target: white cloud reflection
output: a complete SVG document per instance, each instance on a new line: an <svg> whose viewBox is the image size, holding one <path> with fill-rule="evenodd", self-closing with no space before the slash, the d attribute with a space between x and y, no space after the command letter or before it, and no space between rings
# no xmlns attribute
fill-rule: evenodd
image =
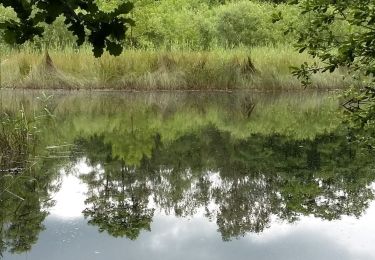
<svg viewBox="0 0 375 260"><path fill-rule="evenodd" d="M69 219L78 218L82 217L82 212L85 208L85 194L87 191L87 185L82 182L78 177L80 175L89 173L94 169L86 164L84 158L73 167L73 168L70 174L66 174L64 169L60 170L61 182L61 187L57 193L53 196L53 200L57 203L51 208L50 212L50 216L65 219Z"/></svg>
<svg viewBox="0 0 375 260"><path fill-rule="evenodd" d="M96 226L88 226L82 215L87 187L78 177L81 174L86 174L94 170L82 160L74 168L71 174L67 174L62 170L61 190L54 196L56 204L46 222L47 231L41 237L52 237L57 235L51 233L51 223L68 223L73 220L80 225L81 235L76 237L74 243L80 245L86 245L85 252L102 252L91 255L89 259L100 259L104 256L113 260L122 259L126 256L134 256L128 259L173 259L177 258L186 259L264 259L284 259L292 260L296 259L363 260L375 259L375 251L374 247L375 239L375 203L372 203L364 216L358 219L351 217L344 217L340 220L332 221L326 221L309 216L301 218L297 223L291 224L283 222L274 218L269 228L260 234L248 234L244 238L227 243L222 242L215 221L209 221L204 215L204 210L197 209L196 214L189 218L179 218L167 215L162 211L156 210L151 232L144 231L138 240L130 241L125 238L115 239L104 233L98 233ZM46 238L43 238L32 252L29 259L48 259L41 258L45 249ZM70 254L61 253L63 257L49 258L50 260L59 259L69 259L68 255L77 257L84 252L79 249L68 249ZM214 173L211 180L218 185L220 181ZM126 253L113 254L120 246ZM62 240L56 237L48 239ZM85 231L91 234L89 236L85 235ZM156 207L151 202L149 206ZM57 245L61 248L67 245ZM183 257L180 252L185 252ZM239 257L234 257L234 252ZM10 259L16 259L13 255Z"/></svg>

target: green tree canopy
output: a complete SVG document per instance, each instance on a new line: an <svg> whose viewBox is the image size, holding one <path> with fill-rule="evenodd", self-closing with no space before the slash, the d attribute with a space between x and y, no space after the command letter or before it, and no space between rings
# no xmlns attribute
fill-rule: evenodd
<svg viewBox="0 0 375 260"><path fill-rule="evenodd" d="M68 29L77 37L77 44L81 45L86 41L92 44L94 54L97 58L102 55L105 49L109 51L111 55L120 55L123 49L123 42L125 39L125 34L129 25L133 24L132 20L124 16L129 13L133 6L130 2L123 2L110 12L106 12L102 11L94 0L69 0L65 1L55 0L0 0L0 4L6 7L12 8L17 15L17 19L10 19L4 22L0 23L0 29L4 29L4 38L7 43L14 44L22 44L29 40L31 40L36 36L42 36L44 30L43 23L52 24L58 17L63 16Z"/></svg>

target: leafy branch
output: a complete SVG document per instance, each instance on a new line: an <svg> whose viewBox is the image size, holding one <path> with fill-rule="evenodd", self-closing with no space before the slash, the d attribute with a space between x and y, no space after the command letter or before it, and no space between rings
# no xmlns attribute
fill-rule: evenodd
<svg viewBox="0 0 375 260"><path fill-rule="evenodd" d="M10 44L22 44L33 39L38 36L41 37L44 32L43 24L52 24L58 17L63 16L68 29L77 37L77 43L80 47L87 40L93 47L94 56L99 57L107 50L112 55L120 55L123 50L123 46L126 32L130 26L134 25L134 21L125 16L133 9L133 4L129 2L122 3L114 10L110 12L105 12L100 9L94 0L69 0L65 1L59 0L0 0L0 2L3 6L12 8L17 15L17 19L11 19L4 22L0 23L0 30L4 30L4 40Z"/></svg>

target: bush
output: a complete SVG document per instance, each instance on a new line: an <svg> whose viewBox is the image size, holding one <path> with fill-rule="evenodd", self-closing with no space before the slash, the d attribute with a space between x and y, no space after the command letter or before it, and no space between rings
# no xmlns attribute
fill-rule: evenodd
<svg viewBox="0 0 375 260"><path fill-rule="evenodd" d="M206 0L134 0L135 7L130 16L137 24L128 30L127 45L132 47L146 49L181 50L205 50L241 46L257 46L285 44L289 44L295 41L296 37L294 33L284 35L285 31L293 25L297 30L304 30L305 26L309 21L309 17L301 16L297 7L286 4L274 4L276 1L252 1L242 0L238 1ZM50 26L46 25L46 30L43 38L35 39L34 46L38 49L42 49L46 46L51 49L58 49L75 46L75 38L66 28L63 18L59 18ZM111 10L123 0L98 0L104 10ZM15 16L11 10L0 7L0 21ZM283 20L277 23L272 23L272 14L282 12ZM336 25L335 32L339 34L344 30L350 30L341 23Z"/></svg>
<svg viewBox="0 0 375 260"><path fill-rule="evenodd" d="M154 1L147 3L143 1L136 2L136 6L132 15L137 25L131 30L128 35L136 47L147 48L157 48L164 47L168 49L173 48L200 50L214 49L217 47L232 47L241 45L246 46L259 46L272 44L287 43L294 41L294 36L292 33L285 37L284 33L288 28L290 24L300 24L299 28L303 28L307 19L299 15L299 11L296 7L284 4L276 5L268 2L248 1L235 1L224 4L213 4L208 1L186 0L165 0L161 1ZM276 24L272 23L272 13L283 11L284 20Z"/></svg>
<svg viewBox="0 0 375 260"><path fill-rule="evenodd" d="M267 21L261 18L264 14L263 6L249 2L242 2L229 5L223 6L218 10L216 17L217 37L219 38L222 45L236 46L240 45L251 46L273 42L274 42L273 38L267 27Z"/></svg>

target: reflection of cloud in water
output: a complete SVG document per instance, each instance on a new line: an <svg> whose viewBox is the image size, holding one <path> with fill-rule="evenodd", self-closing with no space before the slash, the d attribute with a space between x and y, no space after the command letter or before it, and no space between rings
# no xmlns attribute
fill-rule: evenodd
<svg viewBox="0 0 375 260"><path fill-rule="evenodd" d="M330 258L333 259L375 259L375 251L373 245L375 242L375 225L372 223L375 218L375 203L372 203L364 216L359 219L345 216L340 220L330 221L312 217L301 217L297 223L292 224L284 223L280 221L276 221L271 224L270 228L266 229L262 234L256 235L249 235L246 237L258 243L265 244L278 240L282 240L296 233L307 236L313 234L321 236L328 241L333 241L339 246L345 249L351 255L355 255L358 257L350 258ZM318 246L315 250L322 251Z"/></svg>
<svg viewBox="0 0 375 260"><path fill-rule="evenodd" d="M260 260L265 259L292 260L296 259L363 260L375 259L375 251L372 246L375 241L375 226L372 221L375 217L375 204L372 203L366 214L358 220L353 217L344 217L340 220L332 221L325 221L312 217L302 217L297 223L289 224L275 218L269 228L260 234L249 234L244 238L227 242L222 241L215 222L210 222L204 215L204 210L198 209L196 214L189 218L178 218L166 215L161 211L155 215L153 224L150 232L142 232L138 240L116 239L104 233L98 233L96 227L87 225L87 221L83 219L82 214L87 186L81 182L77 176L81 174L87 174L93 170L82 160L74 168L74 174L67 175L62 171L62 183L61 190L55 195L56 204L51 211L51 215L46 222L46 231L42 234L38 243L29 255L29 260L38 259L63 260L68 259L103 259L103 257L113 260L120 259L177 259L255 259ZM210 181L216 186L222 183L218 174L210 173ZM51 256L49 252L60 252L60 253ZM9 259L18 259L15 255Z"/></svg>
<svg viewBox="0 0 375 260"><path fill-rule="evenodd" d="M81 183L81 182L76 176L70 175L64 175L62 178L62 183L61 188L53 198L56 202L55 206L50 210L51 215L55 217L67 219L65 218L77 218L82 216L82 211L85 206L84 202L85 198L84 192L85 193L87 189L86 185Z"/></svg>
<svg viewBox="0 0 375 260"><path fill-rule="evenodd" d="M157 216L152 227L152 232L143 232L137 241L131 241L127 239L116 239L104 233L98 233L95 227L87 225L83 219L73 221L50 218L46 221L47 230L41 234L40 241L28 256L28 260L38 260L42 259L57 260L75 259L90 260L109 259L113 260L134 259L172 260L177 259L183 260L188 259L213 259L217 260L231 259L246 260L250 259L263 260L367 260L374 259L375 254L371 247L371 243L374 239L375 230L374 226L366 226L374 215L374 206L370 214L361 220L350 229L350 221L345 220L328 223L315 222L312 218L304 219L297 225L276 224L261 235L249 235L242 239L224 243L217 232L215 223L209 223L205 218L197 217L190 220L168 216ZM19 256L9 256L9 260L25 259ZM363 245L362 250L358 249Z"/></svg>
<svg viewBox="0 0 375 260"><path fill-rule="evenodd" d="M82 217L82 212L85 208L85 194L87 191L87 185L82 182L77 176L83 174L87 174L93 170L93 169L86 164L84 160L81 160L74 166L71 172L75 174L66 174L65 170L61 169L61 189L52 197L56 202L55 206L50 210L51 216L65 219Z"/></svg>

